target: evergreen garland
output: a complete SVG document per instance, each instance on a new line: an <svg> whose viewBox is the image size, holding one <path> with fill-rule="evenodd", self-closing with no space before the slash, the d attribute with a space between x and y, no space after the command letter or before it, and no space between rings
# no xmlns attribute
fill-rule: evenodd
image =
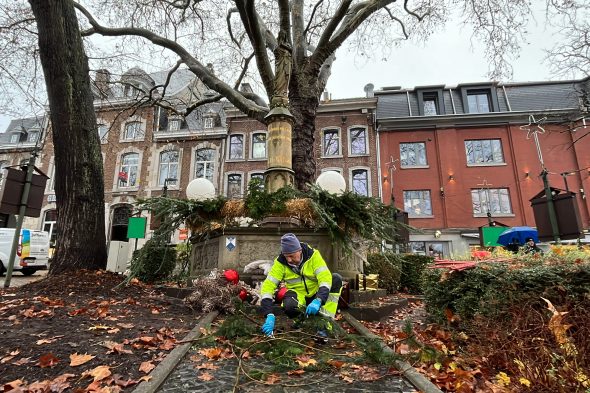
<svg viewBox="0 0 590 393"><path fill-rule="evenodd" d="M284 215L286 203L297 198L308 200L314 220L312 227L317 230L326 229L334 242L341 245L349 253L360 239L378 244L384 241L396 243L396 235L403 224L396 221L394 217L398 211L395 207L385 205L378 199L359 195L349 191L338 194L332 194L315 185L310 185L309 191L304 194L288 186L284 187L273 193L267 193L262 189L260 181L254 179L249 185L248 192L244 201L245 216L256 220L275 215ZM160 223L159 233L171 233L185 223L193 229L193 237L206 238L215 230L233 222L223 217L222 210L228 199L223 196L201 201L160 197L139 200L137 205L139 210L149 210Z"/></svg>

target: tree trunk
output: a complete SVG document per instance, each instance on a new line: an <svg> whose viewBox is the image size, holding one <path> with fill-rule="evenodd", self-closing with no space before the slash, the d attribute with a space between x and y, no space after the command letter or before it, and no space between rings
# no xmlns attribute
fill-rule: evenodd
<svg viewBox="0 0 590 393"><path fill-rule="evenodd" d="M74 8L71 0L29 0L37 23L39 40L40 57L45 77L49 102L54 148L56 181L55 185L58 219L57 247L50 269L50 274L58 274L75 269L101 269L106 267L106 250L104 214L104 188L102 158L93 105L93 97L90 87L88 59L85 53Z"/></svg>
<svg viewBox="0 0 590 393"><path fill-rule="evenodd" d="M310 86L307 82L314 79L300 75L294 70L291 76L291 82L289 88L289 107L291 112L294 117L294 123L292 139L292 164L295 175L295 188L302 190L308 189L307 183L314 183L316 176L316 164L313 151L315 135L315 124L316 114L319 104L319 93L315 87L315 84Z"/></svg>

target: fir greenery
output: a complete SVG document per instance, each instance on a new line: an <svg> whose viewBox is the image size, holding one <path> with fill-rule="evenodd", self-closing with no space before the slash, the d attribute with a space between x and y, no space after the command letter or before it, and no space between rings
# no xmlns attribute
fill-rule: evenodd
<svg viewBox="0 0 590 393"><path fill-rule="evenodd" d="M359 195L352 192L345 192L338 195L329 193L315 185L310 185L309 191L304 194L290 187L284 187L273 193L268 193L263 190L259 181L253 180L250 184L244 203L245 207L244 215L255 220L259 220L267 216L284 214L287 201L297 198L305 198L309 200L314 220L312 227L317 230L326 229L334 242L339 243L347 251L351 251L359 239L379 244L383 241L395 244L396 236L401 224L394 219L397 210L394 206L385 205L378 199ZM140 200L137 205L138 210L149 210L160 223L160 231L170 233L185 224L193 228L193 236L205 237L233 220L225 220L221 212L228 199L220 196L215 198L202 201L159 197Z"/></svg>
<svg viewBox="0 0 590 393"><path fill-rule="evenodd" d="M379 287L388 290L386 291L390 294L396 293L400 286L403 262L401 255L390 252L381 254L377 253L369 254L367 256L367 262L364 266L364 272L367 274L379 274Z"/></svg>
<svg viewBox="0 0 590 393"><path fill-rule="evenodd" d="M152 283L164 280L173 272L176 264L176 249L167 245L168 241L166 237L157 232L152 238L147 241L141 249L134 251L130 266L131 274L129 278L134 277L146 283Z"/></svg>

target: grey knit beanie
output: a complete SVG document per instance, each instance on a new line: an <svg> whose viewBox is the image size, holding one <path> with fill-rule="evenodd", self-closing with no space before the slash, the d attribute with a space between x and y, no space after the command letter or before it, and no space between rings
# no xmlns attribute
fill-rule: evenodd
<svg viewBox="0 0 590 393"><path fill-rule="evenodd" d="M300 242L296 236L292 233L286 233L281 238L281 254L290 254L295 252L301 250L301 246Z"/></svg>

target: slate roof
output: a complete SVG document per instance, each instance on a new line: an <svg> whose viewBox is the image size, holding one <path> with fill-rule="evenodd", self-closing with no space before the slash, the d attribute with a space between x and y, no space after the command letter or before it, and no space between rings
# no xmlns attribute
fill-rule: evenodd
<svg viewBox="0 0 590 393"><path fill-rule="evenodd" d="M468 89L478 87L486 87L496 94L498 107L495 112L541 111L579 109L581 94L590 94L590 77L579 80L513 83L502 84L494 82L486 82L474 84L464 84L452 87L448 86L442 87L443 103L441 115L454 115L467 114L468 112L464 107L461 89ZM419 117L418 98L419 89L431 91L442 88L438 86L432 87L417 87L409 89L394 88L375 91L375 95L378 99L377 108L377 119L413 117Z"/></svg>
<svg viewBox="0 0 590 393"><path fill-rule="evenodd" d="M4 132L0 133L0 145L9 143L11 135L15 132L22 132L23 127L25 131L32 131L30 130L40 131L42 127L43 119L42 115L41 117L34 117L19 119L11 120L8 126Z"/></svg>

